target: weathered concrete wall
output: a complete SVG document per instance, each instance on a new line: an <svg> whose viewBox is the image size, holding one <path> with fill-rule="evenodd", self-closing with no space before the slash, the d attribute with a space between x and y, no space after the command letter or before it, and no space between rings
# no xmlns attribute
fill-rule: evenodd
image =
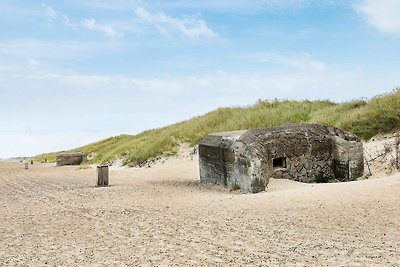
<svg viewBox="0 0 400 267"><path fill-rule="evenodd" d="M264 191L270 177L289 179L304 182L316 182L345 181L352 180L363 175L363 153L362 144L357 137L336 128L312 124L295 124L285 126L254 130L213 134L204 139L199 145L200 167L200 178L202 182L220 184L232 189L239 188L246 192L257 192Z"/></svg>
<svg viewBox="0 0 400 267"><path fill-rule="evenodd" d="M267 164L268 160L269 152L264 150L262 146L258 143L245 142L246 134L245 133L233 143L230 148L229 159L230 164L228 169L227 182L227 188L239 188L244 191L253 193L265 190L265 188L269 181L269 174L271 171L270 165Z"/></svg>
<svg viewBox="0 0 400 267"><path fill-rule="evenodd" d="M227 186L227 177L234 176L236 170L234 166L235 158L230 148L233 143L243 132L234 132L232 133L226 132L224 133L218 133L212 134L208 136L202 140L202 144L199 148L199 156L200 165L204 167L200 169L200 176L204 177L208 177L208 181L212 183Z"/></svg>
<svg viewBox="0 0 400 267"><path fill-rule="evenodd" d="M56 159L56 164L57 166L74 165L79 165L86 160L86 157L84 153L82 152L63 152L65 153L61 153L57 154Z"/></svg>

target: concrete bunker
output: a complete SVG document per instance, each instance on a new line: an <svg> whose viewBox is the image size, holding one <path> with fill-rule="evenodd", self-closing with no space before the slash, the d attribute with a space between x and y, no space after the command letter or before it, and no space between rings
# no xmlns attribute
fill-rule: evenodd
<svg viewBox="0 0 400 267"><path fill-rule="evenodd" d="M278 158L273 158L272 162L273 166L274 169L281 168L286 168L286 157L276 157Z"/></svg>
<svg viewBox="0 0 400 267"><path fill-rule="evenodd" d="M363 175L364 169L363 146L359 138L355 135L333 127L314 124L292 124L283 126L252 130L217 133L211 134L202 140L199 147L200 178L201 182L218 184L223 185L231 189L239 188L245 192L253 193L264 191L270 178L281 178L310 183L319 182L346 181L353 180Z"/></svg>
<svg viewBox="0 0 400 267"><path fill-rule="evenodd" d="M56 155L56 164L57 166L74 165L79 165L83 162L86 161L86 155L82 152L64 152Z"/></svg>

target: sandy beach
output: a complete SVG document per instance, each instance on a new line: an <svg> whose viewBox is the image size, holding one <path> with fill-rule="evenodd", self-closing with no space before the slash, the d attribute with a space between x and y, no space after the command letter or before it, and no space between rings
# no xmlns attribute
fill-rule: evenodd
<svg viewBox="0 0 400 267"><path fill-rule="evenodd" d="M35 163L25 170L21 162L0 162L0 266L7 266L162 266L208 266L212 265L253 266L400 266L400 176L397 171L389 175L381 173L369 179L344 183L318 184L306 184L285 180L271 180L266 192L251 195L232 192L217 186L200 184L198 178L198 159L196 155L172 158L155 164L150 168L136 168L110 167L110 187L104 188L95 188L96 168L82 169L75 167L56 167L52 164Z"/></svg>

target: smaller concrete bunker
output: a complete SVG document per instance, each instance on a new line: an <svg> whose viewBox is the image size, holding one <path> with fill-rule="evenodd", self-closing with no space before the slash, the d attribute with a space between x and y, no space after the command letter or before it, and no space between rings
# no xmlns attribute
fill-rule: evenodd
<svg viewBox="0 0 400 267"><path fill-rule="evenodd" d="M86 155L82 152L65 152L57 154L56 159L56 165L58 166L75 165L79 165L83 162L86 161Z"/></svg>
<svg viewBox="0 0 400 267"><path fill-rule="evenodd" d="M364 171L363 145L358 137L337 128L315 124L292 124L283 126L252 130L217 133L211 134L202 140L199 146L200 182L219 184L232 189L240 189L245 192L252 193L264 191L270 178L287 179L309 183L319 182L348 181L353 180L363 175Z"/></svg>

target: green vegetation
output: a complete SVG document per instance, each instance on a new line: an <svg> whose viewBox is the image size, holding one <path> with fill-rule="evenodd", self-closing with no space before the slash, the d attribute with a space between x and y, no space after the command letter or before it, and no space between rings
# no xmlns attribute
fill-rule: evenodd
<svg viewBox="0 0 400 267"><path fill-rule="evenodd" d="M377 134L391 132L400 129L400 88L387 94L375 97L369 101L359 100L337 104L326 100L322 101L290 101L286 100L260 101L251 106L241 107L221 108L201 116L166 127L143 132L137 135L122 135L110 138L72 150L73 151L85 151L91 160L87 163L105 163L120 157L124 159L124 164L132 166L137 165L160 156L166 156L176 154L180 142L185 142L193 145L197 144L208 134L214 132L261 128L291 123L317 123L335 126L354 133L364 139L368 139ZM38 155L35 159L42 162L46 157L49 161L55 161L55 153Z"/></svg>
<svg viewBox="0 0 400 267"><path fill-rule="evenodd" d="M235 183L234 183L231 188L232 191L237 191L241 189L239 184Z"/></svg>

